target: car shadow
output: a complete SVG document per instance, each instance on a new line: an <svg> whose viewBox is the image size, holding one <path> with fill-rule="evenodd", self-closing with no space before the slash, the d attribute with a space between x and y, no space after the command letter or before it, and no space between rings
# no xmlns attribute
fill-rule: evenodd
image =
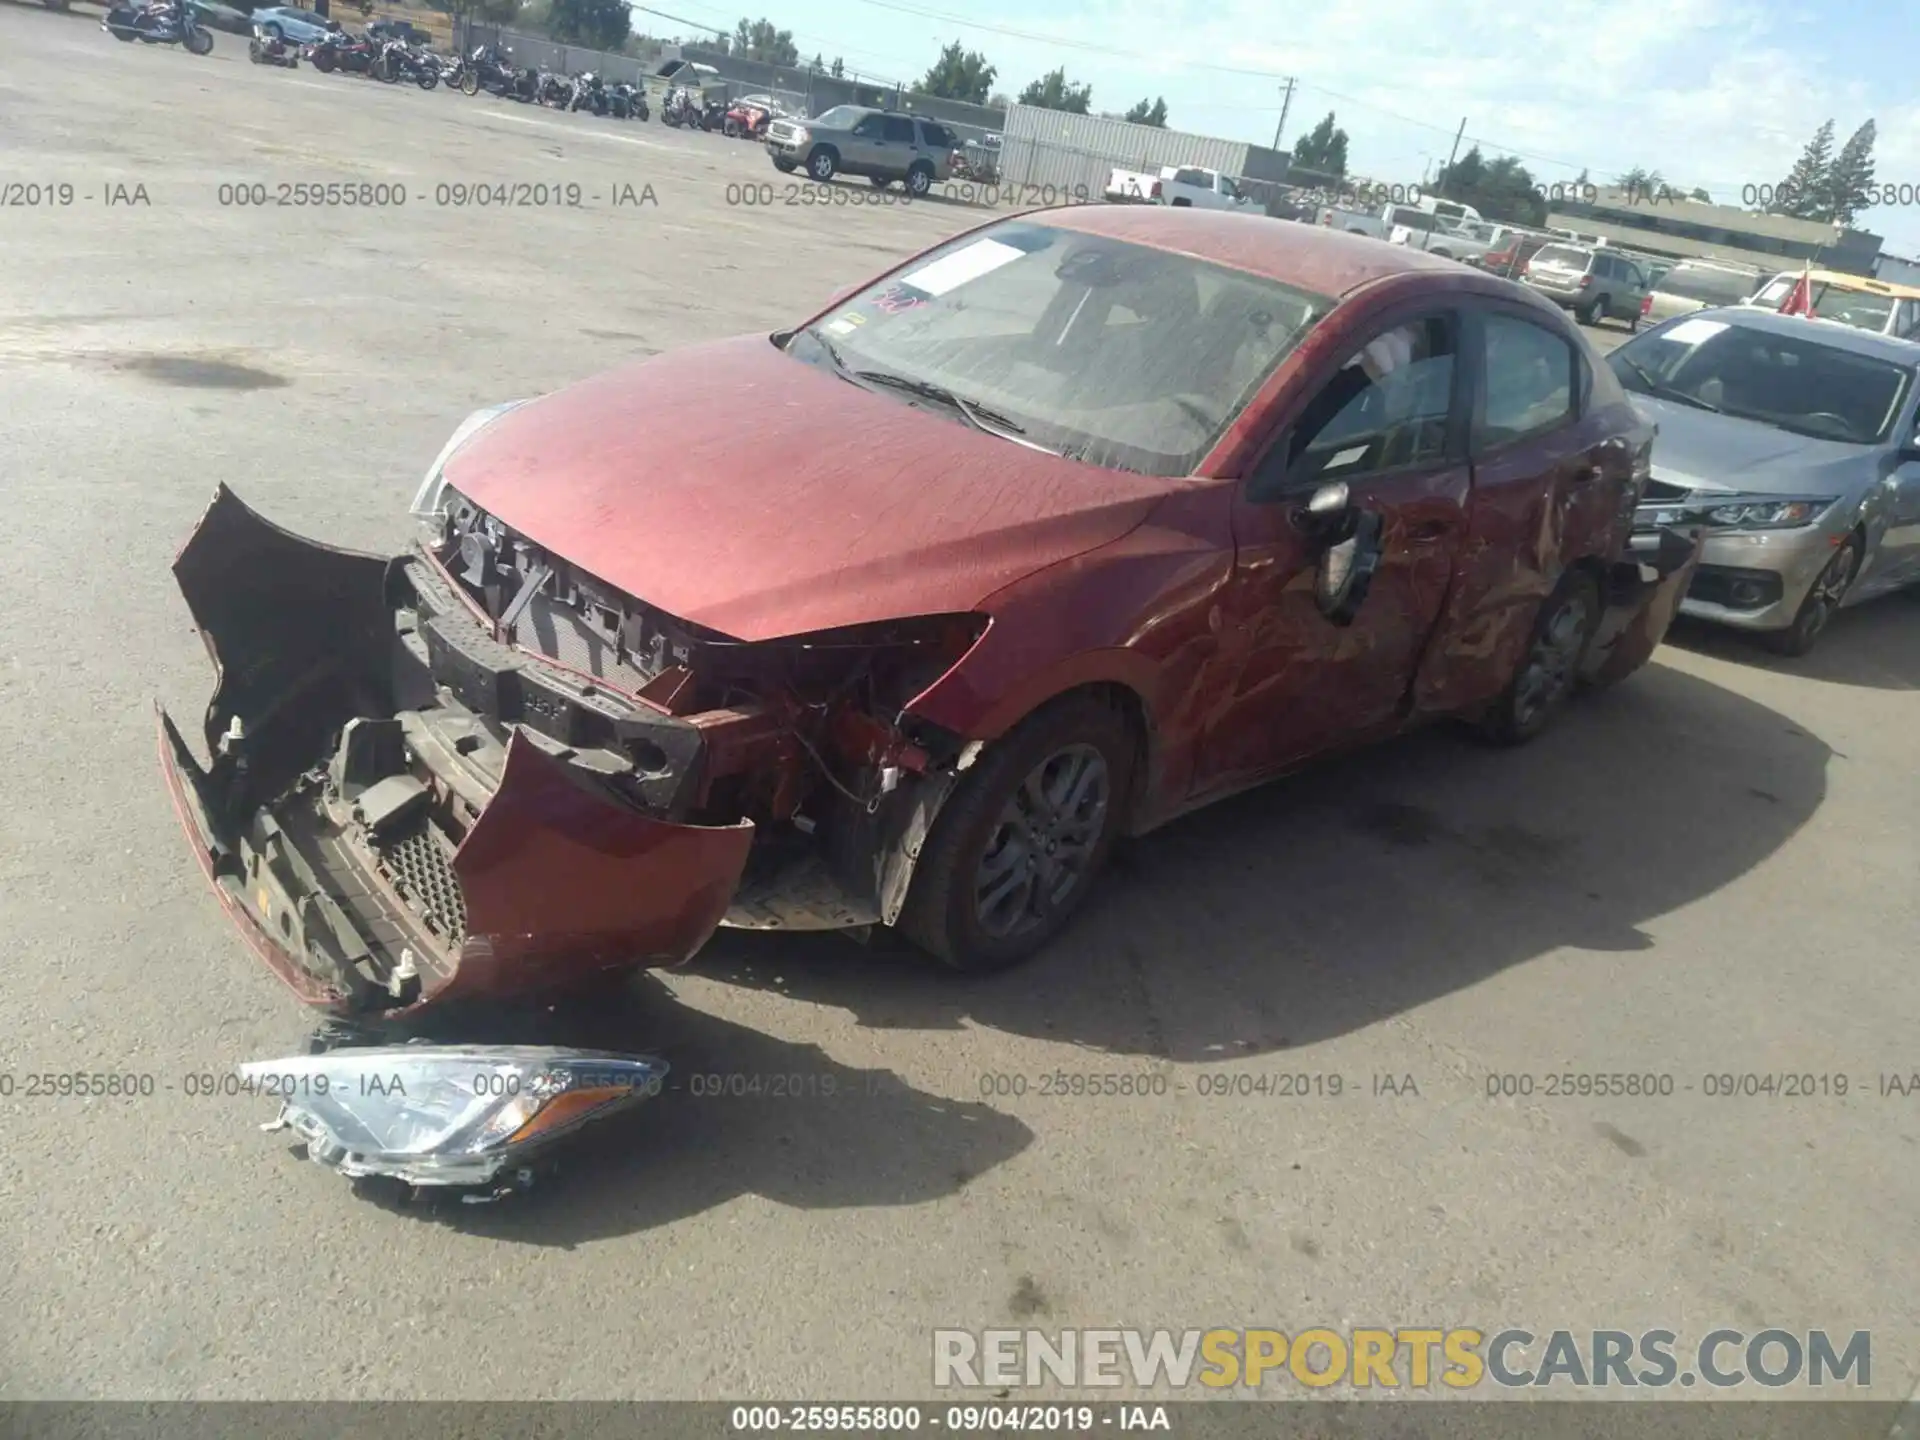
<svg viewBox="0 0 1920 1440"><path fill-rule="evenodd" d="M751 1194L802 1210L914 1205L949 1196L1026 1148L1035 1137L1024 1124L981 1103L951 1100L915 1090L890 1071L858 1069L833 1062L816 1046L787 1042L685 1006L662 979L645 973L619 989L538 1007L469 1009L427 1020L412 1031L414 1038L471 1044L541 1044L661 1055L672 1065L662 1093L625 1114L583 1130L554 1153L558 1171L496 1204L466 1204L455 1196L406 1196L402 1187L363 1183L362 1197L404 1213L492 1239L563 1248L656 1228Z"/></svg>
<svg viewBox="0 0 1920 1440"><path fill-rule="evenodd" d="M1657 663L1617 688L1585 698L1534 744L1512 752L1487 749L1442 726L1339 759L1197 813L1127 846L1085 914L1032 963L1003 974L970 978L945 972L892 939L868 952L831 935L770 937L723 931L694 962L705 975L843 1008L867 1026L913 1031L982 1026L1121 1054L1193 1062L1284 1050L1347 1034L1563 947L1631 955L1652 947L1643 924L1723 888L1779 850L1824 799L1829 747L1773 711L1702 679Z"/></svg>
<svg viewBox="0 0 1920 1440"><path fill-rule="evenodd" d="M1837 684L1896 691L1920 690L1920 596L1903 593L1879 597L1836 614L1810 654L1795 658L1774 655L1755 635L1683 616L1676 620L1667 637L1667 643L1726 661Z"/></svg>

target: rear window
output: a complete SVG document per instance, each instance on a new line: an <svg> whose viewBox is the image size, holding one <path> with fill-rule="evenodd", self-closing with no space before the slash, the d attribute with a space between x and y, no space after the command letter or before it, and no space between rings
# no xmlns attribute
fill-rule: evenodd
<svg viewBox="0 0 1920 1440"><path fill-rule="evenodd" d="M1738 305L1752 293L1759 280L1758 273L1732 270L1719 267L1695 265L1683 262L1660 279L1658 286L1660 293L1700 302L1711 307L1728 307Z"/></svg>
<svg viewBox="0 0 1920 1440"><path fill-rule="evenodd" d="M1573 247L1561 245L1546 245L1535 253L1532 263L1537 266L1558 268L1584 272L1593 258L1591 252Z"/></svg>
<svg viewBox="0 0 1920 1440"><path fill-rule="evenodd" d="M1173 178L1178 183L1210 188L1212 184L1212 177L1205 171L1193 168L1179 168Z"/></svg>

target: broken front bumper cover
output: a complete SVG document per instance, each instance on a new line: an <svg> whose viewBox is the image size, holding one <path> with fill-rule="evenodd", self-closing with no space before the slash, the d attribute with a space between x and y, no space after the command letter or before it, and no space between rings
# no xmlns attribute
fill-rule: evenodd
<svg viewBox="0 0 1920 1440"><path fill-rule="evenodd" d="M305 1002L335 1011L404 1013L454 998L490 999L573 987L614 971L683 963L709 939L741 883L754 825L694 825L663 818L647 801L670 811L701 758L699 733L498 643L423 556L375 557L316 544L271 525L222 487L173 568L220 676L204 727L210 764L201 766L170 716L159 712L160 764L200 866L248 943ZM652 771L621 770L612 742L639 735L659 761Z"/></svg>
<svg viewBox="0 0 1920 1440"><path fill-rule="evenodd" d="M1667 527L1637 541L1625 557L1611 567L1603 597L1603 609L1599 625L1582 661L1582 679L1594 686L1612 685L1645 665L1665 637L1700 564L1705 545L1705 531Z"/></svg>

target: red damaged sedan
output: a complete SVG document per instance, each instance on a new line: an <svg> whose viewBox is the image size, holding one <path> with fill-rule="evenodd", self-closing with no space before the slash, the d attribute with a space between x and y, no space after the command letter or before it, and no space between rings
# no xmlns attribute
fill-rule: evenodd
<svg viewBox="0 0 1920 1440"><path fill-rule="evenodd" d="M218 895L255 949L309 1003L360 1013L569 987L621 970L687 961L722 923L766 930L890 925L952 967L982 971L1029 957L1082 906L1114 842L1332 751L1451 715L1508 744L1536 735L1581 681L1610 682L1647 661L1698 558L1692 534L1627 549L1653 435L1561 312L1510 284L1398 246L1244 215L1150 207L1088 207L1026 214L964 234L896 268L799 326L642 361L549 395L471 416L440 455L414 506L425 533L403 556L350 554L278 530L222 487L174 569L221 676L205 724L205 767L163 714L161 758L181 815Z"/></svg>

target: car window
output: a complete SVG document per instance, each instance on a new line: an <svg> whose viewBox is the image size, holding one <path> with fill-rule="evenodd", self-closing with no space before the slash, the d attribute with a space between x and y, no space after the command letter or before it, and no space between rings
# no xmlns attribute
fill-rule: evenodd
<svg viewBox="0 0 1920 1440"><path fill-rule="evenodd" d="M1829 285L1823 288L1817 287L1813 310L1816 316L1880 333L1887 329L1894 302L1893 298Z"/></svg>
<svg viewBox="0 0 1920 1440"><path fill-rule="evenodd" d="M1909 385L1910 371L1889 361L1847 350L1796 330L1788 334L1695 315L1637 337L1607 356L1609 365L1629 391L1768 425L1796 434L1860 444L1879 442L1889 433Z"/></svg>
<svg viewBox="0 0 1920 1440"><path fill-rule="evenodd" d="M868 114L852 127L852 134L863 137L877 137L882 134L884 117L878 114Z"/></svg>
<svg viewBox="0 0 1920 1440"><path fill-rule="evenodd" d="M867 370L942 387L1022 428L1020 438L1084 462L1161 476L1187 475L1219 440L1274 369L1335 303L1328 297L1176 253L1027 222L1008 221L947 243L850 299L797 339L793 355L841 372ZM904 395L898 384L881 393Z"/></svg>
<svg viewBox="0 0 1920 1440"><path fill-rule="evenodd" d="M889 142L913 144L915 139L913 122L907 117L895 115L884 116L883 138Z"/></svg>
<svg viewBox="0 0 1920 1440"><path fill-rule="evenodd" d="M814 126L825 129L847 129L855 125L862 117L864 112L853 106L835 106L825 111L809 123Z"/></svg>
<svg viewBox="0 0 1920 1440"><path fill-rule="evenodd" d="M1489 313L1484 316L1485 372L1484 413L1477 440L1480 448L1499 446L1551 428L1572 417L1576 359L1574 349L1565 339L1529 321L1498 313Z"/></svg>
<svg viewBox="0 0 1920 1440"><path fill-rule="evenodd" d="M1289 485L1309 486L1412 465L1441 463L1445 458L1456 367L1455 327L1448 316L1436 316L1393 327L1357 350L1310 402L1293 428L1288 467Z"/></svg>
<svg viewBox="0 0 1920 1440"><path fill-rule="evenodd" d="M1740 304L1752 294L1760 277L1755 273L1683 261L1656 281L1661 294L1698 301L1708 306L1721 307Z"/></svg>
<svg viewBox="0 0 1920 1440"><path fill-rule="evenodd" d="M1549 244L1540 248L1533 257L1532 264L1545 268L1560 268L1578 272L1586 271L1590 262L1594 258L1590 252L1569 246Z"/></svg>
<svg viewBox="0 0 1920 1440"><path fill-rule="evenodd" d="M921 121L920 126L924 144L930 148L941 149L952 149L959 148L955 137L942 126L931 122Z"/></svg>

